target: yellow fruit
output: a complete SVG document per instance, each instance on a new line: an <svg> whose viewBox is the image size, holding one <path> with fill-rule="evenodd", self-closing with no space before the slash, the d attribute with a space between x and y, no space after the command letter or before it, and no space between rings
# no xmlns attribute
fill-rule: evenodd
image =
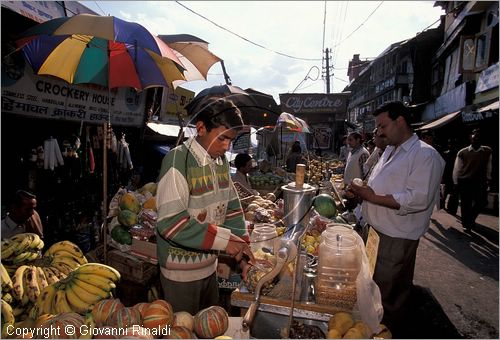
<svg viewBox="0 0 500 340"><path fill-rule="evenodd" d="M356 328L353 327L353 328L348 329L346 333L344 334L343 339L365 339L367 338L360 329Z"/></svg>
<svg viewBox="0 0 500 340"><path fill-rule="evenodd" d="M351 328L355 328L359 330L363 334L363 338L370 338L372 334L372 332L370 328L362 321L356 321L353 327Z"/></svg>
<svg viewBox="0 0 500 340"><path fill-rule="evenodd" d="M127 193L122 196L122 197L120 201L120 209L123 210L128 210L136 214L140 212L141 208L141 206L139 200L131 193Z"/></svg>
<svg viewBox="0 0 500 340"><path fill-rule="evenodd" d="M152 197L145 201L143 205L143 209L151 209L155 211L156 211L156 201L155 197Z"/></svg>
<svg viewBox="0 0 500 340"><path fill-rule="evenodd" d="M342 335L340 333L337 329L330 329L328 332L327 338L330 339L342 339Z"/></svg>
<svg viewBox="0 0 500 340"><path fill-rule="evenodd" d="M354 325L354 321L352 316L350 313L344 312L336 312L330 319L328 325L328 329L337 329L340 333L343 336L347 331L350 328Z"/></svg>
<svg viewBox="0 0 500 340"><path fill-rule="evenodd" d="M380 324L379 326L381 330L381 331L373 336L374 339L392 339L392 334L390 330L383 324Z"/></svg>

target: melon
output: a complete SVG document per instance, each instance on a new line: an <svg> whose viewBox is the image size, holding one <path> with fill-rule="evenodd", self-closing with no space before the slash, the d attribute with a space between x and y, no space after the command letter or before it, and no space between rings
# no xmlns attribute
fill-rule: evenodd
<svg viewBox="0 0 500 340"><path fill-rule="evenodd" d="M107 324L107 320L111 314L112 314L116 311L125 307L119 299L109 298L111 299L106 299L102 300L95 304L91 312L95 323L97 327L101 327Z"/></svg>
<svg viewBox="0 0 500 340"><path fill-rule="evenodd" d="M325 194L320 194L314 198L313 204L315 209L317 213L324 217L328 218L332 218L336 216L337 212L335 201L331 195Z"/></svg>
<svg viewBox="0 0 500 340"><path fill-rule="evenodd" d="M198 312L194 317L194 330L197 336L201 338L213 338L224 334L228 328L229 322L229 318L227 312L222 307L218 306L212 306Z"/></svg>
<svg viewBox="0 0 500 340"><path fill-rule="evenodd" d="M119 223L124 226L129 227L130 227L138 223L138 218L137 214L129 210L121 210L119 213L117 218Z"/></svg>
<svg viewBox="0 0 500 340"><path fill-rule="evenodd" d="M186 328L192 331L194 330L194 319L192 315L188 312L184 311L174 312L174 319L173 326L181 326Z"/></svg>
<svg viewBox="0 0 500 340"><path fill-rule="evenodd" d="M196 339L196 335L192 331L185 327L181 326L175 326L171 327L168 335L164 335L161 339Z"/></svg>
<svg viewBox="0 0 500 340"><path fill-rule="evenodd" d="M148 328L155 328L159 327L162 328L165 326L172 326L174 319L174 314L172 306L168 302L164 300L159 299L152 302L144 309L142 323L143 327Z"/></svg>
<svg viewBox="0 0 500 340"><path fill-rule="evenodd" d="M136 304L135 305L131 307L137 309L138 309L141 314L141 320L144 316L144 312L147 306L149 306L149 303L145 302L141 302Z"/></svg>
<svg viewBox="0 0 500 340"><path fill-rule="evenodd" d="M146 183L143 187L139 189L139 192L142 193L146 191L150 192L153 196L155 196L157 191L157 184L153 182L148 182L150 183Z"/></svg>
<svg viewBox="0 0 500 340"><path fill-rule="evenodd" d="M140 201L136 198L134 194L130 193L125 193L122 197L120 201L120 205L119 206L121 210L128 210L136 214L140 213L141 207Z"/></svg>
<svg viewBox="0 0 500 340"><path fill-rule="evenodd" d="M81 335L80 331L81 327L84 323L84 317L74 312L70 312L68 313L62 313L58 314L42 323L39 328L47 328L51 330L51 331L43 331L48 333L47 334L43 333L45 338L60 339L78 339ZM53 331L55 329L59 330L56 332Z"/></svg>
<svg viewBox="0 0 500 340"><path fill-rule="evenodd" d="M106 323L110 326L114 327L123 328L131 327L135 325L140 325L141 321L141 315L138 309L130 307L125 307L120 309L119 309L112 313L109 317Z"/></svg>

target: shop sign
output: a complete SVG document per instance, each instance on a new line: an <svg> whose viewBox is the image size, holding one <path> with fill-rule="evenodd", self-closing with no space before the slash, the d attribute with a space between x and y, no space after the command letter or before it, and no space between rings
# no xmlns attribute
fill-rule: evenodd
<svg viewBox="0 0 500 340"><path fill-rule="evenodd" d="M26 65L9 71L2 64L2 111L10 113L23 115L37 118L58 119L73 121L93 123L100 123L108 121L108 108L111 107L111 121L112 125L131 126L141 126L144 120L145 92L137 93L134 89L122 88L109 91L96 86L86 85L74 85L49 77L34 75L31 68Z"/></svg>
<svg viewBox="0 0 500 340"><path fill-rule="evenodd" d="M487 68L481 72L476 87L475 93L479 93L488 90L492 88L499 87L499 62Z"/></svg>
<svg viewBox="0 0 500 340"><path fill-rule="evenodd" d="M55 1L2 1L2 7L6 7L15 12L33 20L40 23L56 18L65 17L64 9L61 2Z"/></svg>
<svg viewBox="0 0 500 340"><path fill-rule="evenodd" d="M332 129L328 127L314 127L314 135L313 144L314 148L327 149L329 149L331 144L332 134Z"/></svg>
<svg viewBox="0 0 500 340"><path fill-rule="evenodd" d="M470 122L481 121L493 117L493 111L489 110L491 111L479 112L470 112L468 113L462 112L462 121L465 123Z"/></svg>
<svg viewBox="0 0 500 340"><path fill-rule="evenodd" d="M322 113L326 113L333 114L331 113L345 114L347 111L347 96L340 94L279 94L280 100L283 111L295 114Z"/></svg>
<svg viewBox="0 0 500 340"><path fill-rule="evenodd" d="M162 123L178 125L179 121L178 114L179 114L183 117L187 117L187 113L184 107L194 99L195 92L186 89L179 86L173 90L169 88L163 88L163 92L161 106L161 119Z"/></svg>

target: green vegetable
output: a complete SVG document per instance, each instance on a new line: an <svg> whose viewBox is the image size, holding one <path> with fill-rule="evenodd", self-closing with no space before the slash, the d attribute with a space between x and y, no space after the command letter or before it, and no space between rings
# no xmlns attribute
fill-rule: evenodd
<svg viewBox="0 0 500 340"><path fill-rule="evenodd" d="M132 244L132 237L126 227L119 225L117 225L112 229L111 234L112 239L121 244L125 244L128 245Z"/></svg>
<svg viewBox="0 0 500 340"><path fill-rule="evenodd" d="M328 218L332 218L336 216L337 212L335 201L332 196L331 196L327 194L320 194L314 198L314 200L313 204L316 211L322 216Z"/></svg>

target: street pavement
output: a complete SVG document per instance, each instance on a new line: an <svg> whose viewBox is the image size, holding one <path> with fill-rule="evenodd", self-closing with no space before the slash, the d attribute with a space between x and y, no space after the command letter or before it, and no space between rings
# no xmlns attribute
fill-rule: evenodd
<svg viewBox="0 0 500 340"><path fill-rule="evenodd" d="M481 214L476 221L477 227L470 235L463 231L460 220L460 209L455 217L444 210L434 211L428 232L421 238L417 254L414 282L415 286L412 302L412 316L405 324L403 331L393 335L400 338L416 338L437 339L442 338L499 339L499 285L498 281L499 261L499 217L489 213Z"/></svg>

